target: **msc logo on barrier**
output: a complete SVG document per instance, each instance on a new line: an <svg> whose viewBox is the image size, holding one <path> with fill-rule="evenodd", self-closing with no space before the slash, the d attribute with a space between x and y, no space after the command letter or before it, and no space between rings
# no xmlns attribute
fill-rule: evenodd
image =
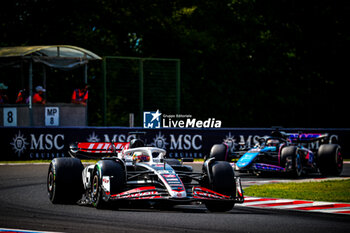
<svg viewBox="0 0 350 233"><path fill-rule="evenodd" d="M160 128L161 126L161 114L158 109L156 112L144 112L143 115L143 127L146 128Z"/></svg>
<svg viewBox="0 0 350 233"><path fill-rule="evenodd" d="M13 138L11 143L13 151L20 157L21 157L23 153L26 157L27 151L27 145L29 148L29 158L33 159L34 158L45 158L64 157L64 153L60 151L64 149L64 134L53 134L45 133L47 134L41 133L40 135L31 133L29 137L26 137L20 130Z"/></svg>

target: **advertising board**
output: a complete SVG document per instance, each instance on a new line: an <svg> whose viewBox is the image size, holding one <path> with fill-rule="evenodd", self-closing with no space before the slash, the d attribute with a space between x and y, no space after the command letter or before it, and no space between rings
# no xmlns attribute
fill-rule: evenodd
<svg viewBox="0 0 350 233"><path fill-rule="evenodd" d="M211 129L171 128L151 129L120 127L19 127L0 127L1 140L0 143L1 147L0 160L13 160L52 159L58 157L62 157L69 156L67 152L70 144L76 142L127 142L137 137L129 132L146 132L145 136L142 136L147 145L166 149L168 157L175 158L189 157L194 158L202 158L210 152L212 145L220 143L225 143L229 145L231 151L244 147L248 148L257 143L257 138L261 136L270 135L272 128L227 128ZM347 158L350 153L350 149L346 142L350 140L350 129L281 129L286 132L327 133L330 135L329 140L333 143L337 143L341 145L344 157ZM309 146L316 148L319 146L317 141Z"/></svg>

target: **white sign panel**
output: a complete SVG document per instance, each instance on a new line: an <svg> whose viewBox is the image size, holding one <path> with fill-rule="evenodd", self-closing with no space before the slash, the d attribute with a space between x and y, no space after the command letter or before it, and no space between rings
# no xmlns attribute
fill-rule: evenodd
<svg viewBox="0 0 350 233"><path fill-rule="evenodd" d="M3 108L3 122L4 126L17 126L17 109L15 108Z"/></svg>
<svg viewBox="0 0 350 233"><path fill-rule="evenodd" d="M59 126L59 108L57 107L46 107L45 110L45 125L48 126Z"/></svg>

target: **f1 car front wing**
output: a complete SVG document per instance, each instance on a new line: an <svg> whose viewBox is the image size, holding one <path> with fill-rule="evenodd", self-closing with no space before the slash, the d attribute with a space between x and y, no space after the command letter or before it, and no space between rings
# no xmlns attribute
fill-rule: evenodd
<svg viewBox="0 0 350 233"><path fill-rule="evenodd" d="M244 197L240 179L239 177L235 178L236 182L236 193L235 197L228 196L214 191L204 187L193 187L191 191L188 193L187 197L182 197L180 194L178 198L171 197L168 193L166 189L158 188L154 186L148 186L136 188L117 194L110 195L109 193L106 193L107 196L109 196L109 200L113 201L120 200L158 200L181 201L189 202L196 201L233 201L236 203L244 203Z"/></svg>

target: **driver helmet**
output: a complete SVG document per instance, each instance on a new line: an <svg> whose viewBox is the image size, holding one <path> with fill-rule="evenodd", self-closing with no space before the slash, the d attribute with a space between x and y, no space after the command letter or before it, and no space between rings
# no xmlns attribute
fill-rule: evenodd
<svg viewBox="0 0 350 233"><path fill-rule="evenodd" d="M267 146L273 146L277 147L279 144L280 143L278 139L268 139L266 143Z"/></svg>
<svg viewBox="0 0 350 233"><path fill-rule="evenodd" d="M133 161L140 162L149 162L150 160L150 156L146 154L145 154L142 152L134 152L132 157L133 159Z"/></svg>

